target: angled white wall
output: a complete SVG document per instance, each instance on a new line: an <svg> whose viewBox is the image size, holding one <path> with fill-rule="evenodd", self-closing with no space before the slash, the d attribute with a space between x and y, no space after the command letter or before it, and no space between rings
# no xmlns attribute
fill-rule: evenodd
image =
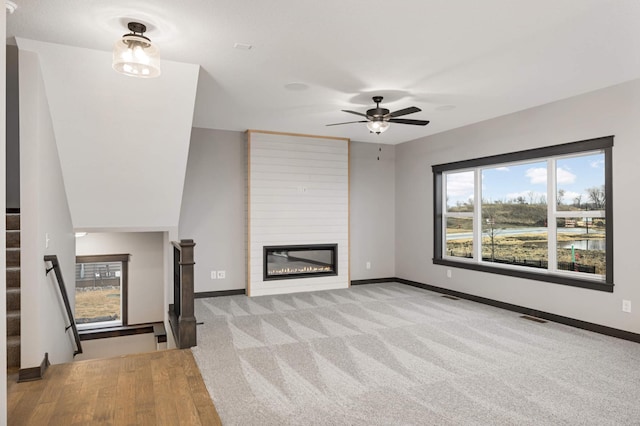
<svg viewBox="0 0 640 426"><path fill-rule="evenodd" d="M198 65L162 60L162 75L155 79L138 79L117 74L111 67L111 53L29 40L18 38L19 50L36 52L40 61L45 90L48 101L74 228L92 230L162 230L178 226L199 69Z"/></svg>
<svg viewBox="0 0 640 426"><path fill-rule="evenodd" d="M6 374L0 380L0 424L5 424L7 420L7 390ZM6 371L6 317L0 319L0 334L4 343L0 345L0 367L2 371ZM3 266L0 278L0 308L1 312L6 312L6 272ZM5 154L6 142L5 138L6 120L1 118L0 123L0 164L5 164ZM0 225L0 264L6 266L6 245L5 222ZM6 187L5 174L0 175L0 204L4 211L6 207ZM2 82L6 81L6 57L4 53L0 53L0 78ZM6 10L0 11L0 34L6 34ZM0 82L0 96L5 99L5 84ZM0 104L0 116L5 118L5 113L6 103Z"/></svg>
<svg viewBox="0 0 640 426"><path fill-rule="evenodd" d="M75 241L50 114L37 55L31 52L21 52L19 57L20 81L20 126L21 246L21 368L39 367L46 352L52 364L72 361L74 346L71 331L64 331L69 323L54 273L45 274L44 255L57 255L69 298L73 302L75 294Z"/></svg>

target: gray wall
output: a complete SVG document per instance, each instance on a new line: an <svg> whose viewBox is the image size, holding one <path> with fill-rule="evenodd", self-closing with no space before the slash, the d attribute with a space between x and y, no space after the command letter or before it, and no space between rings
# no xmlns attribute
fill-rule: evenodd
<svg viewBox="0 0 640 426"><path fill-rule="evenodd" d="M6 114L6 208L20 208L20 167L19 146L20 142L19 137L19 93L18 86L19 82L18 75L18 50L17 46L9 45L6 48Z"/></svg>
<svg viewBox="0 0 640 426"><path fill-rule="evenodd" d="M118 254L130 254L128 266L128 321L129 325L163 321L165 308L163 295L164 283L164 236L162 232L116 232L112 233L89 233L85 236L76 238L76 255Z"/></svg>
<svg viewBox="0 0 640 426"><path fill-rule="evenodd" d="M180 218L179 237L195 239L195 291L200 292L246 288L246 135L242 132L223 131L193 128ZM350 149L350 218L351 280L395 276L395 212L394 208L395 178L395 150L393 146L351 142ZM213 280L209 277L212 270L225 270L227 278ZM371 269L366 269L366 261L371 262Z"/></svg>
<svg viewBox="0 0 640 426"><path fill-rule="evenodd" d="M244 289L246 285L246 169L246 135L241 132L225 131L193 128L191 138L179 225L179 239L193 239L195 243L195 291L200 292L236 289ZM226 272L226 278L212 280L209 273L213 270Z"/></svg>
<svg viewBox="0 0 640 426"><path fill-rule="evenodd" d="M351 142L350 149L350 228L351 250L351 280L395 277L395 210L394 206L395 186L395 147L391 145L382 145L359 142ZM370 262L371 269L366 269L366 262Z"/></svg>
<svg viewBox="0 0 640 426"><path fill-rule="evenodd" d="M640 332L640 288L637 271L631 266L637 264L637 214L640 207L637 184L640 180L640 169L637 164L640 153L640 121L638 117L640 102L640 79L631 82L432 136L396 146L396 271L398 277L417 281L590 322L638 333ZM614 265L615 288L613 294L603 292L436 265L432 264L433 248L433 198L431 165L593 138L615 134L613 153ZM623 298L632 301L633 313L622 313L621 307ZM446 278L446 269L452 269L452 278Z"/></svg>

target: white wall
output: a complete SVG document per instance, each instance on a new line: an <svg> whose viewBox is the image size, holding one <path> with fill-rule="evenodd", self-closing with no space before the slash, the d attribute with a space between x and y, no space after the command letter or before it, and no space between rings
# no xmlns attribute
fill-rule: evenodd
<svg viewBox="0 0 640 426"><path fill-rule="evenodd" d="M637 212L640 205L636 186L640 179L640 169L637 164L640 153L640 79L627 83L421 139L396 145L396 272L398 277L430 284L564 316L633 332L640 333L640 289L637 272L633 266L637 263ZM610 293L454 268L451 280L445 277L446 267L433 264L433 189L431 165L511 152L598 137L615 134L613 153L614 267L614 293ZM622 299L631 300L635 307L632 313L622 313L621 308Z"/></svg>
<svg viewBox="0 0 640 426"><path fill-rule="evenodd" d="M180 219L179 234L181 239L193 239L196 244L194 251L195 263L195 292L202 292L246 288L246 215L245 211L246 197L246 134L238 132L194 128L192 132L187 171L185 181ZM211 280L209 273L214 270L224 270L227 278Z"/></svg>
<svg viewBox="0 0 640 426"><path fill-rule="evenodd" d="M146 333L137 335L114 337L112 338L89 340L82 341L83 353L76 356L74 361L79 361L93 359L116 357L124 355L151 352L156 350L156 339L153 333Z"/></svg>
<svg viewBox="0 0 640 426"><path fill-rule="evenodd" d="M351 280L395 277L395 146L356 142L351 141L350 146L350 231L351 253ZM366 263L370 261L371 269L366 268Z"/></svg>
<svg viewBox="0 0 640 426"><path fill-rule="evenodd" d="M195 65L162 60L162 76L154 79L138 79L116 73L111 67L111 53L107 52L33 41L17 38L19 49L37 52L40 58L45 88L50 107L74 228L90 230L164 230L178 225L199 68Z"/></svg>
<svg viewBox="0 0 640 426"><path fill-rule="evenodd" d="M288 134L274 134L250 131L248 155L249 193L249 204L248 293L251 296L349 287L349 164L347 140L300 136ZM337 263L337 275L294 279L263 281L263 247L273 245L330 244L338 244Z"/></svg>
<svg viewBox="0 0 640 426"><path fill-rule="evenodd" d="M37 55L31 52L20 52L19 64L20 70L20 112L21 154L20 158L21 202L21 369L39 366L45 353L49 353L51 363L63 363L71 360L74 347L71 331L64 333L68 320L54 274L45 275L44 255L52 254L58 256L70 301L74 300L75 290L74 281L75 241L52 124Z"/></svg>
<svg viewBox="0 0 640 426"><path fill-rule="evenodd" d="M122 232L118 233L89 233L85 236L76 238L76 255L118 254L130 254L128 269L128 321L130 325L163 321L165 308L164 301L164 255L163 251L164 237L163 232Z"/></svg>

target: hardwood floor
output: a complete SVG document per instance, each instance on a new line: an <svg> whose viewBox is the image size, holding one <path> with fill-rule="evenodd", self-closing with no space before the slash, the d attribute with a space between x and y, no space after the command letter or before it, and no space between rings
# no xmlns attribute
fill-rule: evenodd
<svg viewBox="0 0 640 426"><path fill-rule="evenodd" d="M81 361L50 366L43 380L16 384L10 377L8 388L8 425L222 425L190 350L167 350L105 359Z"/></svg>

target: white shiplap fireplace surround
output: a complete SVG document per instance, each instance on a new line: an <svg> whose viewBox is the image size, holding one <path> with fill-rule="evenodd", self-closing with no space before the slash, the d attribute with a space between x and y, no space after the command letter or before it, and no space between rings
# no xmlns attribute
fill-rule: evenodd
<svg viewBox="0 0 640 426"><path fill-rule="evenodd" d="M349 287L349 139L335 138L249 130L248 135L248 224L247 295L254 296L345 288ZM337 275L307 277L264 281L263 276L263 246L308 245L337 244Z"/></svg>

